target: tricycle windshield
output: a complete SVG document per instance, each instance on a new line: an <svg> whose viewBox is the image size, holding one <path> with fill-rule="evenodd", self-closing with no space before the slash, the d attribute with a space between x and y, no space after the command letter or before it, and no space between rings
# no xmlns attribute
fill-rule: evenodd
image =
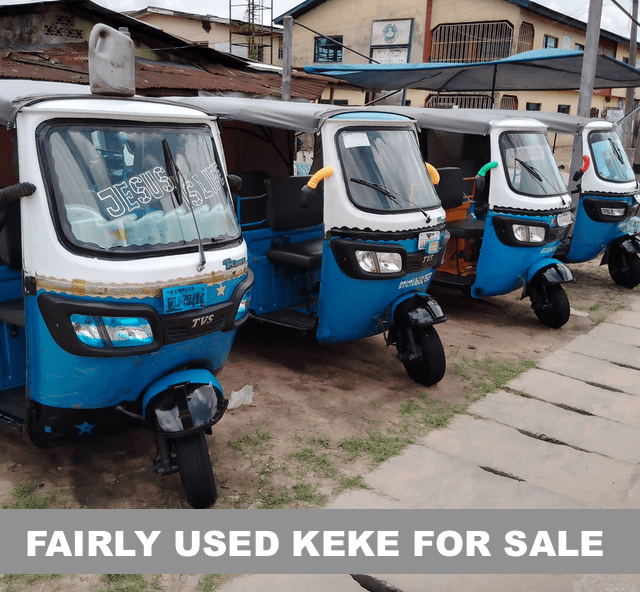
<svg viewBox="0 0 640 592"><path fill-rule="evenodd" d="M151 256L170 250L189 248L198 244L198 230L205 247L237 239L240 234L210 128L205 125L188 126L128 124L99 121L83 122L55 122L46 124L41 134L40 151L49 184L57 228L62 239L71 249L130 256ZM178 199L174 186L167 173L168 167L163 149L163 139L167 140L182 188L182 204Z"/></svg>
<svg viewBox="0 0 640 592"><path fill-rule="evenodd" d="M518 132L508 132L500 135L500 149L509 185L515 192L535 197L544 197L557 195L566 191L565 185L561 177L544 133Z"/></svg>
<svg viewBox="0 0 640 592"><path fill-rule="evenodd" d="M374 129L361 128L344 130L338 133L338 147L350 199L356 207L366 211L385 213L395 213L439 207L440 202L421 158L415 134L409 129Z"/></svg>
<svg viewBox="0 0 640 592"><path fill-rule="evenodd" d="M596 173L602 180L616 182L627 182L635 180L635 175L623 147L617 134L612 131L591 131L588 136L588 140Z"/></svg>

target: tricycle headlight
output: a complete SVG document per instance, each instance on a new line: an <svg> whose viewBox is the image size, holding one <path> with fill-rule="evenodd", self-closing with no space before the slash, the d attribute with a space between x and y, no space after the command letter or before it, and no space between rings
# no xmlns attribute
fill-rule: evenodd
<svg viewBox="0 0 640 592"><path fill-rule="evenodd" d="M531 226L519 224L513 224L513 234L517 240L523 243L544 243L546 238L546 230L544 227L536 226Z"/></svg>
<svg viewBox="0 0 640 592"><path fill-rule="evenodd" d="M245 317L249 313L249 309L252 296L252 289L249 289L245 294L242 299L239 306L235 319L237 321Z"/></svg>
<svg viewBox="0 0 640 592"><path fill-rule="evenodd" d="M134 317L112 317L92 316L73 314L70 318L75 333L81 342L91 347L102 348L139 347L153 343L153 333L148 320L144 318Z"/></svg>
<svg viewBox="0 0 640 592"><path fill-rule="evenodd" d="M397 273L402 271L402 257L400 253L392 252L365 251L357 250L355 254L359 265L363 271L370 273L378 273L382 274L389 273Z"/></svg>
<svg viewBox="0 0 640 592"><path fill-rule="evenodd" d="M626 212L626 208L601 207L601 211L602 215L612 217L624 217Z"/></svg>

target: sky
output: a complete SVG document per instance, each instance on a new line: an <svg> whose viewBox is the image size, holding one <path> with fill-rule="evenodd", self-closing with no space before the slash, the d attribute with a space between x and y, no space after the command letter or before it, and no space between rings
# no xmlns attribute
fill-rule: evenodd
<svg viewBox="0 0 640 592"><path fill-rule="evenodd" d="M153 6L178 10L184 12L213 15L223 17L229 17L229 0L93 0L97 3L110 9L121 12L141 9L149 6ZM601 27L625 37L629 37L630 19L609 0L604 0ZM589 0L534 0L538 3L564 14L575 17L587 23L588 15ZM302 0L273 0L273 16L276 17L304 1ZM0 0L0 5L25 3L25 0ZM617 0L630 12L631 0ZM238 8L233 14L233 18L242 18L243 8ZM246 0L232 0L233 5L247 5ZM272 0L259 0L263 5L270 6Z"/></svg>

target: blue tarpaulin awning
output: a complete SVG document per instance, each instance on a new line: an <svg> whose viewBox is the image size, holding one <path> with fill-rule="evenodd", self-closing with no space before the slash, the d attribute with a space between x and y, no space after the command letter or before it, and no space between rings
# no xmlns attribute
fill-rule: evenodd
<svg viewBox="0 0 640 592"><path fill-rule="evenodd" d="M579 90L583 58L583 51L554 49L542 49L520 53L504 59L486 62L462 63L357 64L334 64L307 66L303 69L307 72L337 78L367 90L393 90L409 88L441 92L500 91L520 91ZM623 88L640 86L640 71L622 62L606 56L598 56L597 61L594 88Z"/></svg>

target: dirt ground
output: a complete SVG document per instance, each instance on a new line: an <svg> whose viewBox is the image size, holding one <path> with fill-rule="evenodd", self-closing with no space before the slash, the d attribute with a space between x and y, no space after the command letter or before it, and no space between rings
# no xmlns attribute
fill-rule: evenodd
<svg viewBox="0 0 640 592"><path fill-rule="evenodd" d="M479 300L467 298L459 292L433 287L431 291L446 313L449 321L437 327L447 354L447 372L440 384L427 389L412 382L395 356L395 348L387 348L381 336L346 344L320 345L294 333L252 323L239 332L229 360L219 378L227 394L251 384L254 402L228 412L208 439L220 495L214 508L317 507L346 487L358 487L360 478L379 460L398 451L406 444L473 400L480 393L476 378L497 372L497 366L523 369L522 360L535 362L591 328L613 311L624 308L630 292L612 283L606 269L593 262L572 266L576 281L566 286L573 313L567 325L555 331L538 323L528 299L518 300L519 293ZM179 475L159 477L150 468L155 450L153 439L144 429L81 445L38 450L25 434L0 426L0 505L14 503L14 485L26 483L38 486L36 495L51 495L50 508L187 508ZM386 448L379 457L380 449L366 444L376 443Z"/></svg>

